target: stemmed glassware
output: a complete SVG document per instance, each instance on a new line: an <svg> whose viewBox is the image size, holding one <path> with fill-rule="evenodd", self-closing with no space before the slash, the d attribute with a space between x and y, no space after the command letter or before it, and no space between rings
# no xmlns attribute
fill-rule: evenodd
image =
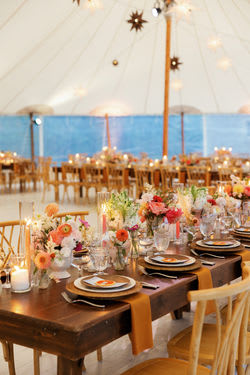
<svg viewBox="0 0 250 375"><path fill-rule="evenodd" d="M108 253L104 248L100 247L92 247L94 248L90 249L90 258L93 264L94 269L97 271L94 275L103 275L106 273L102 272L109 266L109 260L110 258Z"/></svg>
<svg viewBox="0 0 250 375"><path fill-rule="evenodd" d="M204 240L207 240L210 236L214 230L216 216L211 214L206 214L202 216L200 220L200 231L204 238Z"/></svg>
<svg viewBox="0 0 250 375"><path fill-rule="evenodd" d="M165 252L168 248L170 240L169 225L167 224L162 224L158 229L154 231L154 244L156 248L159 252Z"/></svg>

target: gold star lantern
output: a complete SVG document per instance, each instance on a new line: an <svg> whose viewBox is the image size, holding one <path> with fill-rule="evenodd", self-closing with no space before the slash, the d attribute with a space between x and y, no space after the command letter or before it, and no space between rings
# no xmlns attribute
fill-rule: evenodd
<svg viewBox="0 0 250 375"><path fill-rule="evenodd" d="M137 31L142 29L144 25L142 24L149 22L143 19L143 10L140 14L137 10L136 12L132 12L132 13L129 20L126 21L131 24L131 28L130 30L131 32L134 28L135 29L137 33Z"/></svg>

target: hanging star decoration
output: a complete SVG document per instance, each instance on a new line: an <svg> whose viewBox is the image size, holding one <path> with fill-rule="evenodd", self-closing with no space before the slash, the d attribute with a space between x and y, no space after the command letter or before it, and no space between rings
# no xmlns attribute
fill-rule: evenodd
<svg viewBox="0 0 250 375"><path fill-rule="evenodd" d="M143 10L140 14L137 10L136 12L132 12L131 16L130 14L130 19L126 21L132 25L130 30L131 32L134 28L135 29L137 33L137 31L142 29L144 25L142 24L149 22L143 19Z"/></svg>
<svg viewBox="0 0 250 375"><path fill-rule="evenodd" d="M80 5L80 0L73 0L73 3L76 1L79 7Z"/></svg>
<svg viewBox="0 0 250 375"><path fill-rule="evenodd" d="M182 62L181 63L179 57L173 56L174 57L170 58L170 69L173 71L179 70L179 66L183 63Z"/></svg>

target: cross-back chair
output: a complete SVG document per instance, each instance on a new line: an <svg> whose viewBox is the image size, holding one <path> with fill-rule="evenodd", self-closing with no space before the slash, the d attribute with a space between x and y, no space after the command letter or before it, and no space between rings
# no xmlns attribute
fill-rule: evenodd
<svg viewBox="0 0 250 375"><path fill-rule="evenodd" d="M139 198L141 194L145 191L145 185L146 183L151 184L153 184L153 170L144 168L136 168L135 166L135 170L136 188L136 197Z"/></svg>
<svg viewBox="0 0 250 375"><path fill-rule="evenodd" d="M69 200L70 200L68 190L68 188L72 187L74 192L74 199L75 203L77 203L79 199L80 179L80 172L79 167L77 167L72 164L67 163L63 163L61 164L62 172L62 184L64 188L62 201L64 201L65 195L67 195L68 199Z"/></svg>
<svg viewBox="0 0 250 375"><path fill-rule="evenodd" d="M108 163L107 165L106 163L107 177L108 181L107 182L108 191L110 191L115 190L119 192L123 189L125 188L125 168L122 166L116 166L118 165Z"/></svg>
<svg viewBox="0 0 250 375"><path fill-rule="evenodd" d="M42 171L43 179L43 193L42 200L44 203L46 193L52 185L53 189L54 187L56 199L58 202L59 198L59 187L62 183L62 182L59 178L59 171L57 166L56 165L52 165L50 160L44 163L42 167L43 173Z"/></svg>
<svg viewBox="0 0 250 375"><path fill-rule="evenodd" d="M175 338L169 341L168 347L170 358L162 358L152 359L142 363L127 371L122 375L216 375L235 375L235 365L237 362L238 375L244 374L243 365L245 360L246 344L247 339L246 334L246 330L249 310L250 288L250 270L249 265L243 271L247 274L245 279L234 284L221 287L197 291L188 292L188 301L197 303L193 326L192 327L189 341L185 341L182 337L182 345L185 355L173 359L174 351L173 345ZM216 309L216 324L215 335L209 345L213 348L213 356L210 369L206 367L199 361L205 327L204 321L207 302L211 300L215 301ZM219 300L227 298L231 307L233 296L235 299L234 308L229 312L227 321L225 325L221 325L221 316L219 306ZM209 336L204 336L208 340Z"/></svg>
<svg viewBox="0 0 250 375"><path fill-rule="evenodd" d="M98 166L90 164L85 164L81 169L81 186L85 187L86 191L86 197L89 201L89 190L90 188L94 188L96 193L101 191L103 187L106 187L106 183L104 179L104 174L105 168Z"/></svg>
<svg viewBox="0 0 250 375"><path fill-rule="evenodd" d="M206 183L208 179L208 168L205 166L187 166L187 175L188 179L187 181L189 185L204 186L206 186Z"/></svg>
<svg viewBox="0 0 250 375"><path fill-rule="evenodd" d="M171 168L166 166L162 166L160 167L161 179L161 183L162 191L165 192L173 187L172 186L173 173Z"/></svg>
<svg viewBox="0 0 250 375"><path fill-rule="evenodd" d="M231 175L233 175L240 178L242 181L243 173L241 168L230 168L222 167L218 169L219 173L219 180L222 181L230 181L231 183Z"/></svg>

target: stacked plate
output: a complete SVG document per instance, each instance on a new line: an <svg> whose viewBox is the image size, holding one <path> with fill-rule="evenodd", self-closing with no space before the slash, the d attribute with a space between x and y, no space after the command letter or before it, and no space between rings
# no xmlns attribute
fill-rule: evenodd
<svg viewBox="0 0 250 375"><path fill-rule="evenodd" d="M126 296L139 292L141 288L141 283L131 278L126 276L110 275L105 275L95 276L89 276L81 277L70 283L66 285L66 289L70 292L79 295L90 298L99 299L113 299L121 297Z"/></svg>
<svg viewBox="0 0 250 375"><path fill-rule="evenodd" d="M235 229L233 233L235 237L241 241L244 245L245 247L250 248L250 228L248 227L242 227Z"/></svg>
<svg viewBox="0 0 250 375"><path fill-rule="evenodd" d="M172 254L168 255L164 254L165 255L156 255L148 257L148 256L144 258L145 262L152 265L170 267L182 267L191 265L195 263L196 259L192 257L183 255L176 254Z"/></svg>
<svg viewBox="0 0 250 375"><path fill-rule="evenodd" d="M191 247L197 250L209 252L219 252L217 253L224 252L233 252L243 250L244 248L242 247L240 242L234 239L226 240L219 239L217 240L200 240L192 244Z"/></svg>

